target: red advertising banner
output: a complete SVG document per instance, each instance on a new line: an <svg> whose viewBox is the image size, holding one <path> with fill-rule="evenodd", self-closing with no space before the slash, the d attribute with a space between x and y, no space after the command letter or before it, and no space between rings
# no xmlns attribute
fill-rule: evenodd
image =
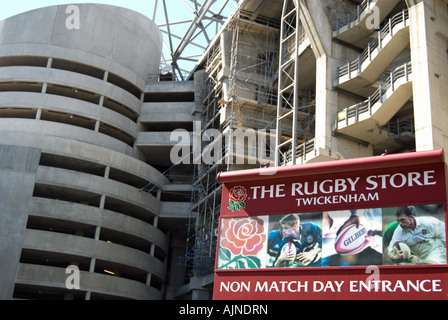
<svg viewBox="0 0 448 320"><path fill-rule="evenodd" d="M423 299L446 299L448 294L446 237L447 185L446 167L442 150L282 167L223 173L217 179L223 185L219 237L217 250L214 295L215 299L400 299L405 297Z"/></svg>
<svg viewBox="0 0 448 320"><path fill-rule="evenodd" d="M217 274L215 278L214 299L221 300L375 300L447 300L447 267L433 268L434 267L416 268L410 270L401 268L374 270L368 267L361 269L355 268L341 269L310 270L310 269L292 271L288 270L262 271L237 271Z"/></svg>

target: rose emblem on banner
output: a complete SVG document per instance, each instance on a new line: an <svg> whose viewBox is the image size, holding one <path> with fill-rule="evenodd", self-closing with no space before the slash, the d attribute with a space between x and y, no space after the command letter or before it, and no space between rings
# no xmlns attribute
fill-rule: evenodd
<svg viewBox="0 0 448 320"><path fill-rule="evenodd" d="M242 208L246 208L246 206L245 202L247 198L247 193L246 189L242 186L236 186L230 190L229 201L230 206L227 208L233 211L231 212L240 211L241 209Z"/></svg>
<svg viewBox="0 0 448 320"><path fill-rule="evenodd" d="M261 262L257 256L264 248L266 237L264 221L255 217L246 217L248 218L228 219L223 219L221 223L220 260L224 263L218 268L222 269L227 268L260 268Z"/></svg>

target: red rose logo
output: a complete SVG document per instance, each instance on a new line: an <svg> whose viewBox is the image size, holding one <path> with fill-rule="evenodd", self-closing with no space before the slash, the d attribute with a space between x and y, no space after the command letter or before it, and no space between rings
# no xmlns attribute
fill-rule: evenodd
<svg viewBox="0 0 448 320"><path fill-rule="evenodd" d="M245 202L247 198L247 193L246 189L242 186L239 186L235 187L230 190L229 201L230 207L227 208L235 212L236 210L240 211L241 208L246 208L246 206Z"/></svg>
<svg viewBox="0 0 448 320"><path fill-rule="evenodd" d="M229 250L233 255L252 256L257 255L261 250L266 239L266 236L264 232L264 221L258 218L248 217L249 218L235 219L222 219L222 228L221 233L222 235L221 246Z"/></svg>
<svg viewBox="0 0 448 320"><path fill-rule="evenodd" d="M245 201L247 198L247 193L245 188L241 186L237 186L239 187L235 187L230 190L230 199L236 202L245 202Z"/></svg>

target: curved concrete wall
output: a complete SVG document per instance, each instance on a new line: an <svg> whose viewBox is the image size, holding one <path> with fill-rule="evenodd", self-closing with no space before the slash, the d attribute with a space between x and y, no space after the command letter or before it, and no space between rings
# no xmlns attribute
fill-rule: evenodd
<svg viewBox="0 0 448 320"><path fill-rule="evenodd" d="M163 263L155 258L140 251L130 248L112 243L102 242L97 242L94 240L76 236L33 230L27 230L23 246L24 249L63 253L73 256L81 256L81 257L93 255L97 259L99 259L140 269L146 272L151 272L156 276L163 279L165 271Z"/></svg>
<svg viewBox="0 0 448 320"><path fill-rule="evenodd" d="M105 275L92 275L92 273L80 271L80 285L87 291L95 291L105 296L116 295L117 298L156 300L160 300L162 297L161 292L153 288L149 288L143 284L137 282L119 278L115 278ZM34 283L40 287L56 287L62 290L65 288L65 283L67 276L64 269L45 266L40 266L28 264L20 264L17 277L17 284L26 286L29 283Z"/></svg>
<svg viewBox="0 0 448 320"><path fill-rule="evenodd" d="M8 270L0 264L0 273L11 280L0 299L23 298L39 299L38 292L51 292L50 296L62 293L63 298L94 298L162 299L165 279L165 267L169 246L169 237L158 228L158 216L169 214L169 206L163 206L157 191L171 183L162 173L146 163L141 151L135 145L139 132L138 118L142 112L143 96L148 75L158 74L162 44L162 36L156 25L141 14L119 7L94 4L79 4L79 29L68 28L66 24L73 13L64 5L44 8L21 14L0 22L0 145L5 159L15 159L21 154L29 155L27 170L28 178L24 181L20 166L6 183L18 192L26 185L28 198L11 197L0 200L1 213L9 223L17 223L11 230L17 230L14 240L4 241L10 261ZM66 275L65 268L69 265L78 265L81 271L81 289L71 292L65 285ZM9 162L0 161L0 172L9 172ZM146 185L152 185L155 191L151 193L140 191ZM19 224L14 217L18 207L23 214ZM26 296L33 291L35 296Z"/></svg>
<svg viewBox="0 0 448 320"><path fill-rule="evenodd" d="M149 244L155 244L159 247L166 253L168 252L167 240L167 236L162 232L150 224L128 216L124 216L109 210L103 210L96 208L74 203L56 200L40 198L34 197L30 213L31 217L32 216L50 219L62 219L68 222L76 222L94 226L98 226L124 233L130 234L141 239Z"/></svg>
<svg viewBox="0 0 448 320"><path fill-rule="evenodd" d="M94 131L73 125L69 125L62 123L38 120L0 118L0 132L6 132L10 131L17 132L17 131L30 133L32 134L46 136L56 136L71 140L77 140L87 143L94 144L99 147L110 149L133 157L137 157L139 152L125 143L105 134L101 134Z"/></svg>
<svg viewBox="0 0 448 320"><path fill-rule="evenodd" d="M77 115L88 119L93 122L98 121L102 122L119 129L134 137L138 137L138 127L136 123L112 110L104 108L101 108L91 103L77 100L75 99L53 95L44 95L39 93L25 92L0 92L0 107L19 108L25 109L29 108L54 111L71 115Z"/></svg>
<svg viewBox="0 0 448 320"><path fill-rule="evenodd" d="M67 12L68 5L53 6L24 13L13 17L4 21L0 28L0 55L7 53L11 55L15 50L16 55L34 55L57 57L91 65L116 73L134 82L139 78L139 87L143 88L144 81L148 74L157 74L161 55L162 41L161 33L153 22L140 14L120 7L96 4L77 4L79 11L79 29L67 29L67 21L70 26L72 11Z"/></svg>
<svg viewBox="0 0 448 320"><path fill-rule="evenodd" d="M37 133L32 133L16 131L2 131L0 127L2 138L1 140L2 144L26 147L34 147L40 149L42 152L54 155L66 157L74 157L80 160L91 162L91 164L108 166L117 170L124 171L131 175L136 175L149 182L150 181L158 188L162 188L169 183L167 178L154 168L141 161L122 153L109 149L96 146L85 142L65 139L64 137L50 136Z"/></svg>
<svg viewBox="0 0 448 320"><path fill-rule="evenodd" d="M141 208L141 210L147 211L148 215L154 215L159 213L160 209L160 202L155 197L148 193L140 193L135 188L122 183L101 177L93 176L89 174L82 173L63 169L40 166L37 172L36 181L37 184L56 186L63 188L75 190L79 190L83 192L89 192L93 194L104 195L133 205Z"/></svg>
<svg viewBox="0 0 448 320"><path fill-rule="evenodd" d="M9 81L34 82L42 82L71 87L91 92L101 96L109 97L127 106L137 112L141 112L141 103L139 99L123 89L106 82L86 75L68 71L46 68L19 66L21 67L3 67L0 76L0 81L4 82Z"/></svg>

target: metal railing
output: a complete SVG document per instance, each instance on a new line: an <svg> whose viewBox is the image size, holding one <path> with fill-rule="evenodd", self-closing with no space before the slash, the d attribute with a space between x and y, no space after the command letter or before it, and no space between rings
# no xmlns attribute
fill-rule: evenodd
<svg viewBox="0 0 448 320"><path fill-rule="evenodd" d="M395 138L398 138L403 135L413 135L415 134L415 130L414 119L412 118L395 118L388 122L388 123L386 127L388 132L389 132L395 136Z"/></svg>
<svg viewBox="0 0 448 320"><path fill-rule="evenodd" d="M301 144L297 146L297 152L296 154L298 158L300 158L305 159L307 154L308 154L315 151L315 139L313 139L305 143ZM289 149L289 150L283 153L282 152L281 163L283 165L288 165L286 164L292 162L292 149ZM306 161L301 161L304 162Z"/></svg>
<svg viewBox="0 0 448 320"><path fill-rule="evenodd" d="M352 71L357 71L358 74L360 74L362 70L362 66L365 61L372 62L372 53L377 49L381 50L383 41L389 34L392 38L395 26L402 23L406 26L406 22L409 18L409 13L407 9L406 9L401 12L397 14L390 18L388 22L378 33L378 37L370 42L365 50L360 54L356 60L349 62L345 65L337 68L337 76L338 82L341 77L347 75L351 76Z"/></svg>
<svg viewBox="0 0 448 320"><path fill-rule="evenodd" d="M372 114L372 107L377 103L383 103L383 96L385 92L391 88L394 92L396 82L404 77L406 81L409 81L409 76L412 72L412 68L411 63L406 63L406 64L397 68L392 72L386 80L384 84L380 85L378 89L366 100L353 106L347 108L340 112L336 116L336 122L335 129L338 129L339 123L344 122L347 126L350 119L354 118L357 123L361 114L368 113L370 117Z"/></svg>
<svg viewBox="0 0 448 320"><path fill-rule="evenodd" d="M342 20L338 19L336 22L336 31L338 35L339 33L341 28L346 27L344 26L349 26L354 22L358 22L361 20L361 16L370 6L371 2L374 2L371 0L364 0L361 4L357 6L356 10L353 11L347 14L346 19Z"/></svg>
<svg viewBox="0 0 448 320"><path fill-rule="evenodd" d="M278 20L266 17L266 16L259 15L255 15L252 12L244 10L240 10L239 14L239 18L247 21L251 23L256 23L269 27L276 29L280 29L280 23Z"/></svg>
<svg viewBox="0 0 448 320"><path fill-rule="evenodd" d="M304 51L305 47L301 48L302 45L306 43L307 40L308 42L307 46L308 45L310 44L309 40L310 40L307 34L303 28L304 27L300 27L299 30L299 35L298 44L296 44L295 39L295 37L292 37L286 40L284 44L283 57L283 61L288 61L292 58L295 53L296 48L298 51L300 48L299 55Z"/></svg>

